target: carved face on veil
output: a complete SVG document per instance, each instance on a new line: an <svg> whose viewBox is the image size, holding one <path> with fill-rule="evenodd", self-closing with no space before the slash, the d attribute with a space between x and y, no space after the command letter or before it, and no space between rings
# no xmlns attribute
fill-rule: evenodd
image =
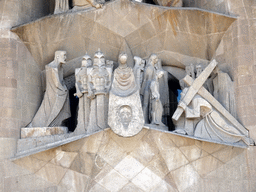
<svg viewBox="0 0 256 192"><path fill-rule="evenodd" d="M125 128L128 128L130 121L131 123L132 117L132 110L130 106L126 105L122 106L121 106L119 110L119 114L121 121L121 122Z"/></svg>

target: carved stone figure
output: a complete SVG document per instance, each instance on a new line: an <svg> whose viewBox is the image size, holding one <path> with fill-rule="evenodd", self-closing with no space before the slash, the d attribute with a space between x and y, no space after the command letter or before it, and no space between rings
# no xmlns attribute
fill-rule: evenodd
<svg viewBox="0 0 256 192"><path fill-rule="evenodd" d="M213 94L216 99L235 117L236 117L236 106L235 97L234 82L233 82L228 74L223 72L218 68L216 68L215 72L217 75L213 80L214 91Z"/></svg>
<svg viewBox="0 0 256 192"><path fill-rule="evenodd" d="M168 131L168 127L165 126L162 122L163 108L162 103L160 99L159 86L159 79L164 75L164 71L162 71L158 70L155 77L151 83L150 85L151 95L151 101L152 105L151 114L151 122L150 124L159 126L163 127L160 129L167 129Z"/></svg>
<svg viewBox="0 0 256 192"><path fill-rule="evenodd" d="M205 139L218 142L236 143L237 142L242 141L248 145L250 145L252 142L249 137L243 134L234 126L226 120L226 118L213 108L209 102L208 102L200 96L196 95L192 100L188 107L186 109L186 118L190 118L191 119L196 118L200 118L201 120L196 124L194 132L194 136L196 137ZM185 88L183 93L186 93L188 89L189 88Z"/></svg>
<svg viewBox="0 0 256 192"><path fill-rule="evenodd" d="M133 116L131 107L127 105L124 105L120 107L118 111L118 114L117 114L120 118L122 124L124 128L125 129L127 130L132 120L132 116Z"/></svg>
<svg viewBox="0 0 256 192"><path fill-rule="evenodd" d="M193 78L194 80L195 78L195 72L194 65L192 64L189 65L185 67L186 74ZM186 87L189 87L187 85L183 80L182 78L179 82L180 86L182 90Z"/></svg>
<svg viewBox="0 0 256 192"><path fill-rule="evenodd" d="M127 137L135 135L140 132L144 125L144 121L140 98L139 93L139 88L137 85L136 80L134 76L133 70L127 66L127 62L128 56L125 54L119 54L119 66L114 72L113 82L111 87L109 100L108 123L112 130L117 134L124 137Z"/></svg>
<svg viewBox="0 0 256 192"><path fill-rule="evenodd" d="M134 57L135 64L133 68L133 72L138 86L139 86L140 89L142 84L144 74L145 62L145 60L137 56Z"/></svg>
<svg viewBox="0 0 256 192"><path fill-rule="evenodd" d="M162 121L164 124L168 124L168 120L167 117L168 117L170 112L169 109L170 109L169 102L169 94L168 77L168 72L163 69L162 67L162 63L161 59L158 59L158 63L155 66L156 70L158 71L162 71L163 73L163 74L158 80L159 86L160 100L162 104L164 110L163 111L163 116Z"/></svg>
<svg viewBox="0 0 256 192"><path fill-rule="evenodd" d="M143 96L143 114L145 119L145 123L149 124L149 113L150 95L150 86L151 82L155 76L156 71L155 66L158 62L158 58L156 54L152 54L150 57L148 62L147 63L145 70L144 77L141 89L141 91L140 91Z"/></svg>
<svg viewBox="0 0 256 192"><path fill-rule="evenodd" d="M181 0L154 0L155 3L161 6L174 7L182 7L183 5L183 1Z"/></svg>
<svg viewBox="0 0 256 192"><path fill-rule="evenodd" d="M76 89L76 92L75 97L76 95L79 99L78 118L77 117L78 122L75 132L79 134L88 132L87 131L87 128L89 120L90 106L90 100L88 97L88 78L87 69L92 66L92 61L90 56L86 54L83 58L81 68L76 69L75 72L76 81L75 85Z"/></svg>
<svg viewBox="0 0 256 192"><path fill-rule="evenodd" d="M45 66L46 76L46 89L43 100L40 107L34 117L32 121L27 127L48 127L61 126L64 120L70 118L69 94L66 86L63 80L63 71L62 64L64 64L66 59L66 51L55 51L55 57L54 61L49 64Z"/></svg>
<svg viewBox="0 0 256 192"><path fill-rule="evenodd" d="M55 0L55 5L54 14L56 14L66 12L69 10L69 0Z"/></svg>
<svg viewBox="0 0 256 192"><path fill-rule="evenodd" d="M173 119L177 121L180 117L184 110L186 119L194 119L199 118L199 121L196 126L192 126L189 128L193 130L186 130L186 134L193 135L196 137L206 139L210 141L221 142L233 143L242 142L248 145L253 144L253 141L249 138L249 134L247 129L242 126L211 94L203 87L203 85L218 63L214 59L194 81L188 74L183 80L191 87L183 89L183 96L179 103L178 107L173 115Z"/></svg>
<svg viewBox="0 0 256 192"><path fill-rule="evenodd" d="M97 8L101 8L105 2L105 0L73 0L73 10L79 10L88 8L93 7Z"/></svg>
<svg viewBox="0 0 256 192"><path fill-rule="evenodd" d="M128 67L126 63L127 61L127 55L125 54L121 54L119 57L119 66L114 72L114 76L113 83L111 88L111 92L116 95L121 97L125 97L131 95L139 89L139 88L136 82L135 76L134 76L132 68Z"/></svg>
<svg viewBox="0 0 256 192"><path fill-rule="evenodd" d="M89 84L88 91L89 92L88 96L91 100L91 108L88 128L86 133L90 133L106 128L107 124L105 118L105 114L107 110L105 107L105 96L108 92L111 85L111 81L112 67L106 67L105 61L105 57L101 51L100 50L95 53L94 58L93 66L92 68L88 68L87 72L88 76L88 80Z"/></svg>
<svg viewBox="0 0 256 192"><path fill-rule="evenodd" d="M213 89L212 76L210 76L205 82L203 86L212 94L213 94ZM196 78L202 73L203 69L202 65L198 64L196 66Z"/></svg>

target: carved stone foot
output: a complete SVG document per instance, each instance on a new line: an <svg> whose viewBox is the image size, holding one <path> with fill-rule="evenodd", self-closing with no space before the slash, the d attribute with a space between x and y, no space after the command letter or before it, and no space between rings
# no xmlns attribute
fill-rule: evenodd
<svg viewBox="0 0 256 192"><path fill-rule="evenodd" d="M183 129L177 129L172 132L177 133L187 135L187 132Z"/></svg>

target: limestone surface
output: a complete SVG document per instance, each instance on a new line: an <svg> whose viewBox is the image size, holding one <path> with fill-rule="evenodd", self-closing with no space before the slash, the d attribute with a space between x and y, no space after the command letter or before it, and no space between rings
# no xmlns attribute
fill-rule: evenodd
<svg viewBox="0 0 256 192"><path fill-rule="evenodd" d="M21 136L22 140L24 138L39 137L55 135L59 135L68 133L68 128L66 127L34 127L32 128L21 128Z"/></svg>

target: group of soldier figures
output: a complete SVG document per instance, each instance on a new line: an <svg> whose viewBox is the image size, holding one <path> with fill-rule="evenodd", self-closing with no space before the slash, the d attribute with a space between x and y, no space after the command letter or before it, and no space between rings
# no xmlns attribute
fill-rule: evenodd
<svg viewBox="0 0 256 192"><path fill-rule="evenodd" d="M152 54L147 60L134 56L134 67L130 68L127 64L128 57L126 53L119 54L118 65L113 74L114 61L108 61L99 49L92 58L88 55L83 56L81 67L75 70L76 84L75 82L76 91L75 96L79 97L79 102L77 119L78 121L75 133L80 134L88 134L110 127L115 133L125 137L136 135L142 129L145 124L154 128L168 131L168 127L162 123L163 111L163 106L161 100L163 100L164 91L168 91L168 73L162 69L161 61L156 54ZM233 83L228 75L222 72L216 68L217 63L214 59L203 71L202 66L197 65L195 70L193 64L185 67L186 75L180 82L181 90L181 99L175 112L172 117L175 127L175 132L181 134L202 138L211 141L233 143L242 142L248 145L254 143L249 137L249 132L237 121L232 113L235 113L233 104L234 100ZM62 64L65 63L66 55L66 51L56 51L54 61L46 66L46 89L44 97L40 107L28 127L52 127L61 126L65 120L70 117L69 94L68 90L63 80L63 71Z"/></svg>

